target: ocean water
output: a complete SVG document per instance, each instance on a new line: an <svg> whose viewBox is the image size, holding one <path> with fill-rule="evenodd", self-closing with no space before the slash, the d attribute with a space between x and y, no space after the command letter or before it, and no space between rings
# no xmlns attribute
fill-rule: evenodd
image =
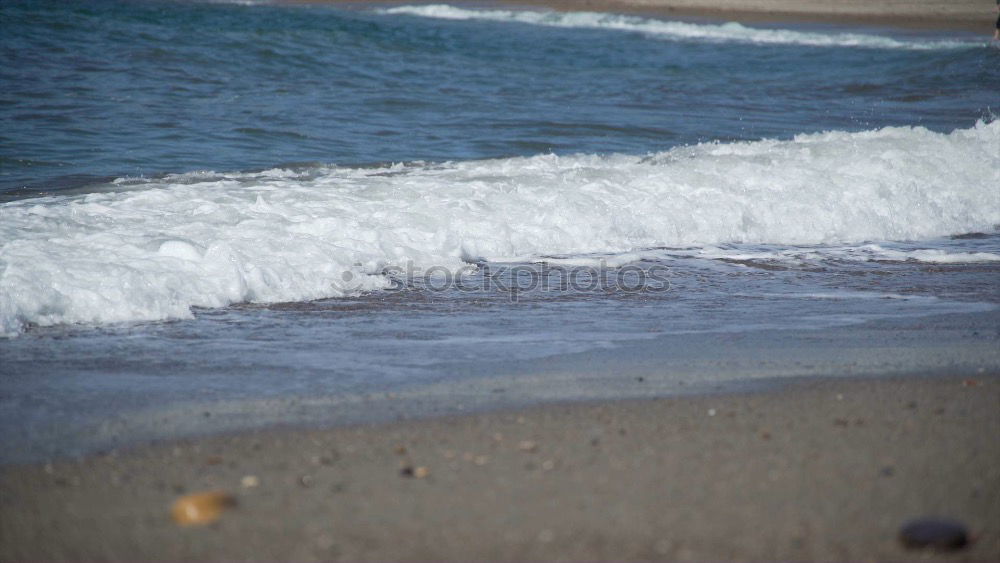
<svg viewBox="0 0 1000 563"><path fill-rule="evenodd" d="M0 418L4 460L55 455L128 440L128 430L106 430L129 413L266 398L364 396L504 371L502 366L681 335L813 330L996 310L1000 291L1000 51L973 34L820 25L750 26L724 22L448 5L295 6L262 3L9 1L0 5Z"/></svg>

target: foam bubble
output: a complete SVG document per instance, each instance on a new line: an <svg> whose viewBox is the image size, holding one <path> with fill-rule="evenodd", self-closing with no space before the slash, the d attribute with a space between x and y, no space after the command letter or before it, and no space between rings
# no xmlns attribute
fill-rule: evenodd
<svg viewBox="0 0 1000 563"><path fill-rule="evenodd" d="M379 10L382 14L409 15L436 19L493 21L568 28L602 29L640 33L663 39L830 47L849 47L887 49L929 50L982 47L986 44L982 41L946 41L904 40L871 34L810 32L781 29L767 29L744 26L735 22L720 24L697 24L604 13L536 11L532 10L496 10L474 9L439 4L435 5L408 5Z"/></svg>
<svg viewBox="0 0 1000 563"><path fill-rule="evenodd" d="M342 296L386 287L385 267L460 269L477 260L507 261L624 253L656 247L701 247L731 243L830 244L932 238L957 233L992 230L1000 221L1000 121L942 135L922 128L891 128L859 133L834 132L797 136L795 140L696 145L649 156L543 155L532 157L357 169L336 167L232 174L200 173L177 175L127 186L123 191L27 199L0 204L0 331L12 335L31 325L152 320L191 317L191 307L218 307L237 302L299 301ZM626 263L636 256L624 255L617 262Z"/></svg>

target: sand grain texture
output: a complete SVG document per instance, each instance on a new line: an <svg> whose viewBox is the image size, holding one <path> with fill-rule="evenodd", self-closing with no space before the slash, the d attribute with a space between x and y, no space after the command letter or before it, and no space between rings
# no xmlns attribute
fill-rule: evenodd
<svg viewBox="0 0 1000 563"><path fill-rule="evenodd" d="M316 431L269 431L211 438L44 466L6 467L0 487L0 560L55 560L718 560L739 559L862 560L941 559L950 561L995 560L1000 554L1000 377L982 377L971 383L954 377L801 382L776 392L554 406L413 423ZM896 536L904 521L931 514L964 521L976 540L967 549L951 555L905 551ZM210 526L181 528L171 521L169 506L181 494L214 489L231 490L239 505Z"/></svg>

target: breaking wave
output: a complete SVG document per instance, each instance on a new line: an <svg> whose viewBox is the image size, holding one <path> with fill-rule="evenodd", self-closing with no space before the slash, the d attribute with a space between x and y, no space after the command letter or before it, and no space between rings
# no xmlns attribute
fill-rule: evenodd
<svg viewBox="0 0 1000 563"><path fill-rule="evenodd" d="M191 307L218 307L237 302L301 301L385 288L384 268L408 264L456 269L475 261L534 260L551 255L613 254L658 247L704 247L735 242L798 245L922 239L992 229L1000 223L1000 120L945 134L917 127L801 135L791 140L694 145L648 156L554 155L435 164L413 163L374 168L331 167L230 174L199 172L154 179L122 179L103 193L54 196L13 201L0 206L0 332L11 336L30 326L81 322L102 323L191 317ZM961 259L932 253L926 259L942 261Z"/></svg>
<svg viewBox="0 0 1000 563"><path fill-rule="evenodd" d="M383 14L409 15L436 19L493 21L568 28L603 29L640 33L663 39L830 47L850 47L884 49L931 50L983 47L983 41L930 40L905 40L871 34L833 32L829 33L748 27L735 22L720 24L698 24L605 13L469 9L440 4L401 6L380 10Z"/></svg>

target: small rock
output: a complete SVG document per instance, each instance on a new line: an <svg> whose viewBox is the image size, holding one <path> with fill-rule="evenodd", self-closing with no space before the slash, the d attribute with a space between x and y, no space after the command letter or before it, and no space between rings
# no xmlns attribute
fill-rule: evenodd
<svg viewBox="0 0 1000 563"><path fill-rule="evenodd" d="M327 456L317 455L313 455L310 460L313 465L330 466L335 462L334 458Z"/></svg>
<svg viewBox="0 0 1000 563"><path fill-rule="evenodd" d="M958 521L941 518L920 518L909 522L901 528L899 538L903 545L910 549L928 548L943 551L951 551L960 549L968 545L968 534L964 525Z"/></svg>
<svg viewBox="0 0 1000 563"><path fill-rule="evenodd" d="M408 465L401 468L400 473L403 477L422 479L429 475L429 468L422 466L415 467Z"/></svg>
<svg viewBox="0 0 1000 563"><path fill-rule="evenodd" d="M519 450L527 452L532 453L537 451L538 447L536 442L531 440L523 440L519 442L518 447Z"/></svg>
<svg viewBox="0 0 1000 563"><path fill-rule="evenodd" d="M255 488L259 486L260 482L259 478L253 475L247 475L241 478L241 486L244 488Z"/></svg>
<svg viewBox="0 0 1000 563"><path fill-rule="evenodd" d="M709 408L707 412L708 416L713 417L716 415L716 409L712 408Z"/></svg>
<svg viewBox="0 0 1000 563"><path fill-rule="evenodd" d="M171 513L175 522L181 526L202 525L210 524L218 519L224 511L236 505L236 500L234 496L224 491L208 491L186 495L179 498L172 505Z"/></svg>

